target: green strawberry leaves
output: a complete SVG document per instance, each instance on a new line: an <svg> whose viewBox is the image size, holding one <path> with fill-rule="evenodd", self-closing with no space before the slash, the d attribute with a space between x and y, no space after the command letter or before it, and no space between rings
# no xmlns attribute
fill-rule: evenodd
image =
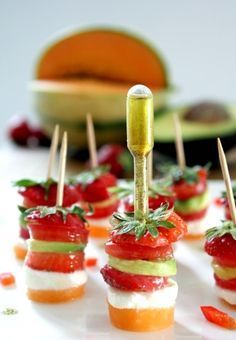
<svg viewBox="0 0 236 340"><path fill-rule="evenodd" d="M176 227L172 223L167 221L167 220L170 215L172 211L168 209L168 204L164 204L154 211L150 211L144 219L138 219L139 216L136 217L134 213L117 213L113 214L113 217L111 222L113 226L113 230L117 230L117 234L134 233L137 239L139 239L144 236L147 231L155 238L159 235L158 227L163 227L168 229ZM140 211L140 218L142 215Z"/></svg>
<svg viewBox="0 0 236 340"><path fill-rule="evenodd" d="M220 226L215 227L211 228L206 231L206 237L209 241L210 240L217 237L221 237L226 234L230 234L233 238L235 241L236 239L236 226L233 221L225 220L227 221L222 221L222 225Z"/></svg>

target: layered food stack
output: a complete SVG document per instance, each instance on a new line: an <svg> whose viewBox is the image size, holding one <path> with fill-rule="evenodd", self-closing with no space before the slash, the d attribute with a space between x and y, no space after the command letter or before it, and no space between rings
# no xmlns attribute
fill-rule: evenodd
<svg viewBox="0 0 236 340"><path fill-rule="evenodd" d="M188 226L188 233L186 236L187 239L199 239L203 237L205 232L207 228L206 224L205 219L210 202L210 197L209 190L207 184L207 169L202 167L195 166L191 168L186 166L182 171L179 167L173 167L171 171L171 175L173 183L172 189L176 196L175 206L175 210L178 215L181 216Z"/></svg>
<svg viewBox="0 0 236 340"><path fill-rule="evenodd" d="M56 203L53 207L41 206L25 210L24 213L24 218L30 231L29 249L24 264L26 284L28 289L28 297L34 301L47 303L62 302L81 297L83 295L85 283L87 279L84 269L84 249L87 243L88 237L88 232L84 217L85 213L83 209L77 206L70 208L66 208L62 207L63 202L65 169L67 146L67 134L64 133L61 149L59 171L59 179L56 197Z"/></svg>
<svg viewBox="0 0 236 340"><path fill-rule="evenodd" d="M159 330L171 326L174 320L174 307L178 289L176 282L169 278L176 274L176 264L173 254L172 243L183 237L186 231L186 224L165 203L155 210L148 210L147 165L147 157L153 146L153 120L152 95L149 89L141 85L137 85L129 90L127 102L127 124L128 146L135 160L135 176L134 212L128 212L114 213L112 222L113 228L110 234L110 238L105 245L105 250L108 255L108 264L103 267L101 272L105 281L108 285L108 303L111 322L118 328L133 331L146 331Z"/></svg>

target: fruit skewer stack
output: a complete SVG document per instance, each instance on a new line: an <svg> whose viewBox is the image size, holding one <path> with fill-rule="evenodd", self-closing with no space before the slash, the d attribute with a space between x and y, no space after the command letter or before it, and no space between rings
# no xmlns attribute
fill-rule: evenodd
<svg viewBox="0 0 236 340"><path fill-rule="evenodd" d="M64 183L65 163L67 143L67 137L64 133L60 158L59 177L59 181L57 193L56 206L51 207L41 206L26 210L24 213L26 222L30 231L29 250L25 260L24 268L29 300L46 303L62 302L81 297L84 292L85 283L87 279L84 267L84 249L87 243L88 237L88 232L84 218L85 212L77 206L70 208L62 208Z"/></svg>
<svg viewBox="0 0 236 340"><path fill-rule="evenodd" d="M176 274L176 263L173 255L172 242L177 241L186 233L186 224L165 204L161 205L157 210L148 210L147 167L147 157L153 146L153 118L152 95L149 89L144 86L139 85L130 89L127 100L127 123L128 147L134 158L135 179L134 212L113 213L113 229L110 234L110 238L105 245L105 250L108 255L108 263L101 270L104 279L108 286L108 303L110 318L114 326L128 331L150 331L163 329L172 325L174 320L174 306L178 288L176 282L169 277Z"/></svg>

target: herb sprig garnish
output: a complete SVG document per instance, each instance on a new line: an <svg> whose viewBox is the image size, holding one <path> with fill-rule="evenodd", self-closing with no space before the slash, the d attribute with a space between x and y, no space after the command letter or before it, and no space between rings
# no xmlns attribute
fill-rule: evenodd
<svg viewBox="0 0 236 340"><path fill-rule="evenodd" d="M77 184L81 184L82 186L82 188L84 188L89 184L93 182L93 181L97 179L102 175L108 172L109 170L109 166L103 165L105 166L99 166L88 171L85 171L81 173L77 176L73 177L69 179L69 183L74 185Z"/></svg>
<svg viewBox="0 0 236 340"><path fill-rule="evenodd" d="M212 164L208 163L203 167L199 166L190 167L186 167L182 169L177 165L170 165L164 166L160 169L163 173L167 173L167 179L171 180L174 183L179 182L177 181L183 180L188 183L191 184L197 183L199 179L198 173L200 169L204 169L208 172L211 165Z"/></svg>
<svg viewBox="0 0 236 340"><path fill-rule="evenodd" d="M173 195L169 187L171 183L170 179L162 179L160 180L154 181L151 188L149 188L149 196L154 197L157 195L167 196L171 196ZM122 199L126 197L134 194L134 183L135 182L132 181L119 185L119 187L112 187L108 188L108 191L113 194L117 195L119 199Z"/></svg>
<svg viewBox="0 0 236 340"><path fill-rule="evenodd" d="M18 313L18 312L19 311L14 308L8 308L10 307L6 308L2 311L3 316L4 315L14 315Z"/></svg>
<svg viewBox="0 0 236 340"><path fill-rule="evenodd" d="M220 226L211 228L206 231L206 237L209 241L210 240L216 237L220 237L226 234L230 234L233 238L235 241L236 239L236 226L233 221L225 220L227 221L222 221L222 225Z"/></svg>
<svg viewBox="0 0 236 340"><path fill-rule="evenodd" d="M74 206L71 208L58 207L54 206L55 207L40 206L33 208L28 209L21 206L18 206L18 208L22 214L22 218L25 220L31 214L35 212L39 212L39 217L42 218L46 217L46 216L55 214L58 212L62 214L63 221L65 222L68 214L74 214L78 216L83 222L87 223L87 221L85 218L86 213L84 209L83 209L78 206Z"/></svg>
<svg viewBox="0 0 236 340"><path fill-rule="evenodd" d="M232 186L233 194L235 201L236 199L236 184ZM221 193L221 197L225 199L227 199L227 195L226 191L224 191Z"/></svg>
<svg viewBox="0 0 236 340"><path fill-rule="evenodd" d="M28 179L23 179L13 182L13 186L16 187L23 188L27 188L36 186L40 186L45 189L45 199L49 198L48 197L49 190L51 186L52 185L56 183L57 183L54 179L50 178L44 181L37 180L39 181Z"/></svg>
<svg viewBox="0 0 236 340"><path fill-rule="evenodd" d="M133 233L138 240L148 231L152 236L156 238L159 234L158 227L163 227L168 229L176 227L172 223L167 220L173 210L168 210L168 204L164 204L157 209L153 211L149 211L146 217L142 220L136 219L134 213L117 213L113 214L113 218L112 218L111 222L113 226L113 230L118 230L116 234L120 234Z"/></svg>

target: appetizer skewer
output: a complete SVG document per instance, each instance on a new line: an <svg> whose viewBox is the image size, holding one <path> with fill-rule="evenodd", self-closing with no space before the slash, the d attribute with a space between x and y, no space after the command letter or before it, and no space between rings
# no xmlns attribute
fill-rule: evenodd
<svg viewBox="0 0 236 340"><path fill-rule="evenodd" d="M165 204L154 210L149 210L148 206L147 163L147 157L153 146L153 118L152 95L149 89L141 85L136 85L129 90L127 100L127 125L128 147L134 158L134 175L135 179L134 212L113 213L113 229L110 234L110 238L105 245L105 250L108 255L108 263L101 270L104 279L108 286L108 303L110 318L113 325L124 330L135 331L150 331L163 329L172 325L174 320L174 306L178 288L176 283L169 277L176 274L176 265L173 255L172 243L183 237L186 231L186 224Z"/></svg>
<svg viewBox="0 0 236 340"><path fill-rule="evenodd" d="M24 213L30 232L29 249L25 260L24 267L28 296L31 300L44 303L52 303L68 301L82 296L87 278L84 268L84 249L87 243L88 237L88 231L86 227L84 217L85 213L80 207L66 208L62 208L64 185L64 180L67 144L67 137L64 133L60 157L59 180L57 195L56 206L51 207L45 206L41 206L26 210Z"/></svg>
<svg viewBox="0 0 236 340"><path fill-rule="evenodd" d="M26 242L29 237L29 232L27 228L26 223L24 220L24 210L38 206L53 206L56 204L57 182L51 178L52 172L52 168L55 162L55 158L58 144L59 127L56 125L53 136L50 150L49 155L49 161L47 173L47 177L45 181L37 181L29 179L23 179L15 182L14 185L18 187L19 189L18 193L22 196L23 200L22 207L19 207L21 212L19 219L20 229L18 241L14 247L15 256L20 260L24 260L27 252L27 244ZM64 191L63 206L68 207L77 202L79 198L79 196L76 190L73 186L69 185L64 185Z"/></svg>
<svg viewBox="0 0 236 340"><path fill-rule="evenodd" d="M226 187L226 193L230 211L231 221L222 221L221 226L215 227L207 230L206 235L205 250L213 259L212 264L216 286L216 291L217 295L231 305L236 305L236 211L232 187L227 164L222 146L220 141L218 138L218 148L221 167Z"/></svg>
<svg viewBox="0 0 236 340"><path fill-rule="evenodd" d="M175 206L175 210L178 215L181 216L188 225L188 233L186 236L187 239L199 239L203 237L206 229L205 218L210 202L210 197L207 182L207 177L208 171L207 167L196 166L191 168L186 166L185 156L180 124L177 115L174 115L174 122L176 137L176 149L178 162L178 166L173 166L170 171L170 175L172 182L172 189L176 196Z"/></svg>
<svg viewBox="0 0 236 340"><path fill-rule="evenodd" d="M87 121L88 141L91 165L91 170L83 172L71 181L75 186L80 196L80 204L82 208L90 213L87 217L90 231L90 236L96 239L102 239L107 238L110 225L109 220L112 214L117 208L118 204L118 200L116 195L110 193L109 188L117 185L117 178L110 173L108 167L104 166L98 166L96 147L96 143L92 118L90 114L87 114ZM93 213L89 212L91 208L92 208Z"/></svg>

